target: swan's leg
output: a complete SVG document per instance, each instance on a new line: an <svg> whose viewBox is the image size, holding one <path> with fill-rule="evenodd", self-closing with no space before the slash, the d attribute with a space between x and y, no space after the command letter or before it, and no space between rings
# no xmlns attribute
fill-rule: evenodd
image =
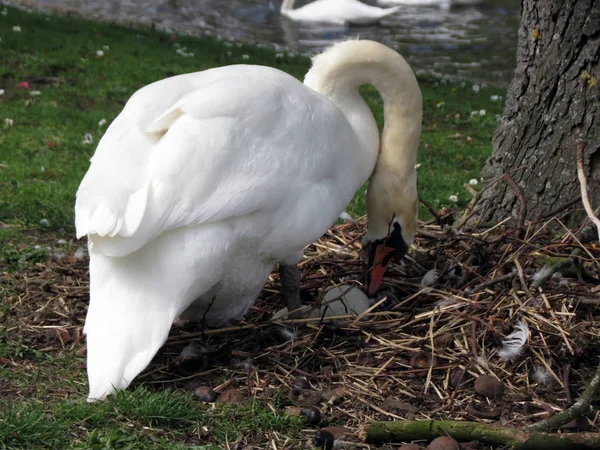
<svg viewBox="0 0 600 450"><path fill-rule="evenodd" d="M301 275L298 266L295 264L291 265L279 264L279 271L282 288L282 296L289 313L301 307L300 292L300 283Z"/></svg>

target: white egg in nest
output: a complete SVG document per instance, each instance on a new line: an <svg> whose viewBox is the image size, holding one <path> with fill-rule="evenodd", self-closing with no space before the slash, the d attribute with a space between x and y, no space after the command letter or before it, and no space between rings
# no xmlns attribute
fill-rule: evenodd
<svg viewBox="0 0 600 450"><path fill-rule="evenodd" d="M369 298L358 286L349 284L345 284L329 288L323 297L320 307L311 308L306 306L300 308L306 311L310 310L309 314L301 314L302 317L320 317L325 318L343 316L356 316L367 310L371 305ZM283 308L273 315L272 320L276 320L287 319L288 313L288 308Z"/></svg>

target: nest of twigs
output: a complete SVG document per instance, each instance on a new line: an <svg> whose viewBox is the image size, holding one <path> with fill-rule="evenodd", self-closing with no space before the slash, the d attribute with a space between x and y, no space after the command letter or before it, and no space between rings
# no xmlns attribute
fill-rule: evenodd
<svg viewBox="0 0 600 450"><path fill-rule="evenodd" d="M197 325L175 326L164 348L138 380L157 388L191 389L201 384L220 392L235 390L244 396L270 400L285 394L285 403L297 407L317 406L324 418L320 424L344 425L350 432L348 439L360 442L363 427L374 421L428 419L498 422L515 428L532 423L569 407L596 370L600 349L599 295L600 251L595 244L584 244L554 218L548 222L515 230L499 225L486 229L467 229L429 224L421 226L411 255L389 268L381 290L372 307L358 316L349 315L326 321L320 318L270 322L271 315L282 307L277 273L273 274L244 322L226 329L202 329ZM86 261L67 257L38 266L19 278L19 298L11 298L14 313L22 317L18 332L36 341L43 352L63 348L82 349L81 333L87 301ZM366 228L363 223L347 223L335 226L317 242L307 248L301 265L303 302L316 303L327 289L340 283L362 285L366 270L359 241ZM509 359L498 356L504 341L524 321L529 327L529 338L519 351ZM480 375L492 375L505 385L501 395L486 397L476 392L474 382ZM599 427L596 416L570 425L573 431ZM199 356L182 364L181 350L193 342ZM291 387L298 377L308 380L307 391Z"/></svg>

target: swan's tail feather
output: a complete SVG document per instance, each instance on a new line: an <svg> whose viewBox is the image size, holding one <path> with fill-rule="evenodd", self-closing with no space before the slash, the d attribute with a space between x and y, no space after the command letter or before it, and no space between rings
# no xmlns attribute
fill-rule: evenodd
<svg viewBox="0 0 600 450"><path fill-rule="evenodd" d="M165 302L160 291L152 291L152 287L136 282L136 274L128 269L122 258L112 258L92 252L90 256L90 302L84 331L87 336L87 366L89 385L89 401L100 400L119 389L125 389L136 376L147 366L166 339L171 325L177 312L173 302Z"/></svg>

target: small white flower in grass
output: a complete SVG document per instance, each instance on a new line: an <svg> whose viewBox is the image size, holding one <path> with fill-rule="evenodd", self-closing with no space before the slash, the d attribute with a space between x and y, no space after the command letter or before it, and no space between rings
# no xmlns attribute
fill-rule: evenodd
<svg viewBox="0 0 600 450"><path fill-rule="evenodd" d="M9 118L5 118L4 120L6 128L7 127L12 127L13 125L13 120Z"/></svg>
<svg viewBox="0 0 600 450"><path fill-rule="evenodd" d="M524 320L520 320L514 327L514 331L503 339L501 348L498 352L498 356L502 359L507 360L518 356L522 351L527 341L529 333L529 328L527 324Z"/></svg>
<svg viewBox="0 0 600 450"><path fill-rule="evenodd" d="M497 95L492 95L491 97L490 95L490 100L493 101L497 101L499 100L499 96Z"/></svg>
<svg viewBox="0 0 600 450"><path fill-rule="evenodd" d="M0 89L0 96L4 95L5 91L4 89Z"/></svg>
<svg viewBox="0 0 600 450"><path fill-rule="evenodd" d="M473 186L479 185L478 184L478 180L476 179L471 179L470 181L469 179L469 184Z"/></svg>
<svg viewBox="0 0 600 450"><path fill-rule="evenodd" d="M77 259L82 259L84 258L86 253L84 248L83 247L79 247L74 253L74 257Z"/></svg>
<svg viewBox="0 0 600 450"><path fill-rule="evenodd" d="M275 56L276 59L282 59L284 58L284 54L282 53L276 53Z"/></svg>
<svg viewBox="0 0 600 450"><path fill-rule="evenodd" d="M103 45L102 48L104 51L107 51L111 48L107 45Z"/></svg>
<svg viewBox="0 0 600 450"><path fill-rule="evenodd" d="M40 96L41 94L41 92L39 91L31 91L30 94L30 96Z"/></svg>
<svg viewBox="0 0 600 450"><path fill-rule="evenodd" d="M486 110L482 109L479 111L479 115L481 116L485 116L486 114Z"/></svg>
<svg viewBox="0 0 600 450"><path fill-rule="evenodd" d="M470 115L473 116L477 115L478 113L478 111L471 111Z"/></svg>
<svg viewBox="0 0 600 450"><path fill-rule="evenodd" d="M40 220L40 225L43 227L49 227L50 225L50 224L49 220L44 218Z"/></svg>
<svg viewBox="0 0 600 450"><path fill-rule="evenodd" d="M91 133L86 133L82 142L82 144L87 144L85 145L93 144L93 137Z"/></svg>
<svg viewBox="0 0 600 450"><path fill-rule="evenodd" d="M40 167L40 171L43 172L45 172L45 168L42 164Z"/></svg>
<svg viewBox="0 0 600 450"><path fill-rule="evenodd" d="M12 29L13 32L21 32L21 27L19 26L13 26Z"/></svg>
<svg viewBox="0 0 600 450"><path fill-rule="evenodd" d="M6 16L8 12L6 8L5 8L1 11L0 12L0 13L2 16Z"/></svg>
<svg viewBox="0 0 600 450"><path fill-rule="evenodd" d="M418 164L415 164L414 168L417 169L419 169L420 168L422 164L420 163L416 163Z"/></svg>
<svg viewBox="0 0 600 450"><path fill-rule="evenodd" d="M96 57L100 58L104 56L104 52L101 50L97 50L96 53Z"/></svg>
<svg viewBox="0 0 600 450"><path fill-rule="evenodd" d="M190 52L187 52L187 51L186 47L183 47L176 50L176 53L184 57L194 57L194 53Z"/></svg>
<svg viewBox="0 0 600 450"><path fill-rule="evenodd" d="M98 122L98 126L100 127L104 126L107 122L107 120L103 118L104 119L102 119Z"/></svg>
<svg viewBox="0 0 600 450"><path fill-rule="evenodd" d="M458 202L458 198L457 195L451 195L447 198L452 202L456 203Z"/></svg>
<svg viewBox="0 0 600 450"><path fill-rule="evenodd" d="M66 245L67 243L68 242L64 239L59 239L58 241L57 239L57 244L62 245Z"/></svg>
<svg viewBox="0 0 600 450"><path fill-rule="evenodd" d="M445 102L441 101L442 102L438 102L436 105L437 108L440 108L444 106L445 104Z"/></svg>
<svg viewBox="0 0 600 450"><path fill-rule="evenodd" d="M475 83L472 87L472 89L474 93L478 93L480 90L480 86L476 84Z"/></svg>
<svg viewBox="0 0 600 450"><path fill-rule="evenodd" d="M250 58L251 57L247 54L243 54L242 57L243 60L249 60Z"/></svg>
<svg viewBox="0 0 600 450"><path fill-rule="evenodd" d="M231 48L232 46L232 44L230 42L226 41L222 43L224 44L223 45L228 48Z"/></svg>

